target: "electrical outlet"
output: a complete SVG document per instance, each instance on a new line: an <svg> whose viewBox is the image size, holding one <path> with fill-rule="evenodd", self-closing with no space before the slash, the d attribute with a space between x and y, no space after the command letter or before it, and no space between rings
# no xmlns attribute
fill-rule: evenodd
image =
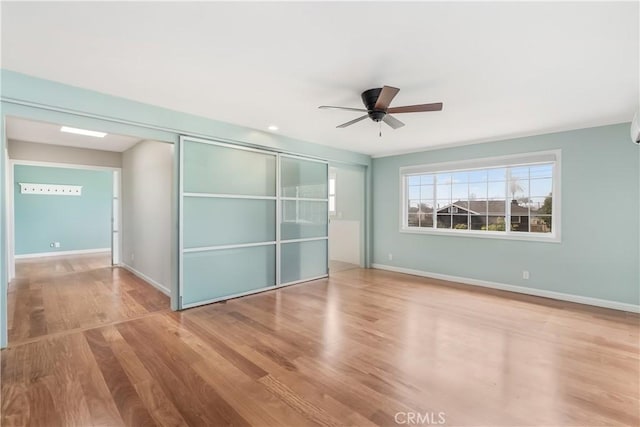
<svg viewBox="0 0 640 427"><path fill-rule="evenodd" d="M51 248L53 248L55 244L54 242L51 242L50 245Z"/></svg>
<svg viewBox="0 0 640 427"><path fill-rule="evenodd" d="M530 276L529 271L525 270L523 270L522 273L522 278L525 280L529 280Z"/></svg>
<svg viewBox="0 0 640 427"><path fill-rule="evenodd" d="M61 244L60 246L60 242L54 242L54 247L56 248L60 248Z"/></svg>
<svg viewBox="0 0 640 427"><path fill-rule="evenodd" d="M389 253L388 256L388 260L391 260L389 261L393 260L393 256L392 253Z"/></svg>

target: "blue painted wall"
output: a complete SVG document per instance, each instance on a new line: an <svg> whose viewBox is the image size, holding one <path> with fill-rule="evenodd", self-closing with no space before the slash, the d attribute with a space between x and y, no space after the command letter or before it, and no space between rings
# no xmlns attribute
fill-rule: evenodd
<svg viewBox="0 0 640 427"><path fill-rule="evenodd" d="M373 164L373 247L373 262L397 267L532 288L637 305L640 298L640 223L640 148L629 140L629 123L551 134L374 159ZM514 154L553 149L562 149L561 178L561 227L562 243L548 243L467 237L399 233L401 194L399 168L405 166ZM530 280L522 280L522 270L530 271ZM393 253L393 261L388 260L388 253Z"/></svg>
<svg viewBox="0 0 640 427"><path fill-rule="evenodd" d="M104 171L19 165L14 165L14 185L15 241L16 255L64 251L110 248L112 184L112 171ZM21 194L19 183L28 183L82 185L82 196L61 196L30 194ZM50 242L61 242L61 248L50 248Z"/></svg>

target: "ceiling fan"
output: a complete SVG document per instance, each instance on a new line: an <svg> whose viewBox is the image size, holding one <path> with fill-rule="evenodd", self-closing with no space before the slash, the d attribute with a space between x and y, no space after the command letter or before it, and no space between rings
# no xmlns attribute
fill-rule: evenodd
<svg viewBox="0 0 640 427"><path fill-rule="evenodd" d="M422 104L408 106L390 107L389 105L400 89L389 86L385 86L381 88L368 89L361 94L361 97L366 109L346 107L330 106L319 106L320 109L336 109L362 112L366 112L367 114L337 126L337 128L344 128L365 119L369 117L375 122L383 121L393 129L397 129L405 125L404 123L389 114L437 111L441 111L443 106L442 102L438 103Z"/></svg>

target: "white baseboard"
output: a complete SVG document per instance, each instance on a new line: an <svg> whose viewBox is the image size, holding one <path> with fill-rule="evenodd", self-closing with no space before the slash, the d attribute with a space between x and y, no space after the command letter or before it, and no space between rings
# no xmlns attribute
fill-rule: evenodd
<svg viewBox="0 0 640 427"><path fill-rule="evenodd" d="M133 274L145 281L166 295L171 297L171 290L166 287L158 282L154 280L130 266L124 263L121 263L117 265L129 271Z"/></svg>
<svg viewBox="0 0 640 427"><path fill-rule="evenodd" d="M15 259L24 259L45 257L62 256L77 255L86 254L103 253L110 252L112 248L100 248L96 249L75 250L67 251L47 252L43 253L23 254L14 256Z"/></svg>
<svg viewBox="0 0 640 427"><path fill-rule="evenodd" d="M374 263L372 267L378 269L407 274L455 282L471 285L513 292L530 295L583 304L636 313L640 313L640 305L631 304L614 301L576 295L527 287L512 285L463 277L448 275L417 270Z"/></svg>

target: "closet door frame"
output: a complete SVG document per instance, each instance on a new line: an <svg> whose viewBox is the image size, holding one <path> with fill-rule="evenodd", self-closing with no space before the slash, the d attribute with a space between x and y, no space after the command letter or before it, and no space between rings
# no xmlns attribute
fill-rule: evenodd
<svg viewBox="0 0 640 427"><path fill-rule="evenodd" d="M316 158L241 145L219 141L212 139L206 139L181 135L179 139L179 155L177 160L179 169L178 216L178 310L185 309L275 289L304 282L325 278L329 276L328 265L329 249L328 226L329 222L328 201L328 161ZM183 260L185 252L184 243L184 202L185 194L191 194L184 191L184 147L187 142L199 143L271 155L276 158L275 221L275 242L229 245L225 246L239 247L264 246L275 243L275 286L269 286L235 294L215 298L208 300L187 304L183 304L184 286L184 264ZM313 238L293 239L284 242L289 243L320 240L326 240L327 251L326 249L327 270L326 274L285 283L281 283L281 267L282 263L281 254L282 243L281 234L282 210L281 179L281 161L282 157L290 158L325 164L327 169L327 199L312 199L316 201L327 201L327 223L326 236ZM272 196L263 198L273 200ZM249 197L254 200L261 197ZM194 252L187 249L186 252Z"/></svg>

